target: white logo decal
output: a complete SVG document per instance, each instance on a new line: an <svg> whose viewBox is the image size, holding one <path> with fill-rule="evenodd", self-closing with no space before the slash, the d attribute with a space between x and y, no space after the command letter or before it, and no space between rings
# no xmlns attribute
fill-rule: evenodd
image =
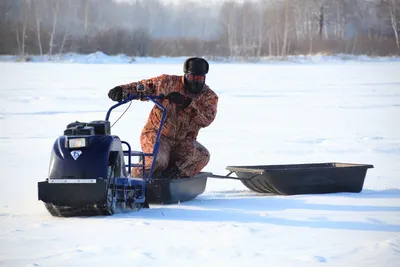
<svg viewBox="0 0 400 267"><path fill-rule="evenodd" d="M71 151L71 156L75 159L73 160L77 160L80 155L82 154L82 151L78 150L73 150L75 151Z"/></svg>

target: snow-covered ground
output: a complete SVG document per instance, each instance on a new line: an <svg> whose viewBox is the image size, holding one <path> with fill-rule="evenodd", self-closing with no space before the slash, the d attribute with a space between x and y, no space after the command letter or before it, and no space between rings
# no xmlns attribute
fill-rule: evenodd
<svg viewBox="0 0 400 267"><path fill-rule="evenodd" d="M226 174L225 165L286 164L335 161L373 164L375 168L368 170L363 192L357 194L345 193L324 195L264 196L249 191L238 181L209 179L205 193L192 201L170 206L154 205L149 209L106 217L72 218L52 218L37 199L37 182L46 178L52 144L69 122L103 119L108 108L112 103L107 97L108 90L116 85L154 76L164 73L177 74L182 73L182 61L175 59L142 60L137 64L0 63L0 139L1 157L0 180L0 266L8 266L226 266L400 266L400 62L395 60L314 62L310 64L281 63L277 64L211 64L207 82L220 96L218 116L211 126L201 131L199 141L210 150L212 158L205 170L218 174ZM113 132L139 150L139 136L152 104L145 102L134 102L123 118L112 128ZM123 112L123 108L112 113L113 122Z"/></svg>

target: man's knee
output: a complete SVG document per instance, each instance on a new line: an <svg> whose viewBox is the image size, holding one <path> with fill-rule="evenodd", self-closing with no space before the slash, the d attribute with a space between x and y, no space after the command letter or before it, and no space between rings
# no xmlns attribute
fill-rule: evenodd
<svg viewBox="0 0 400 267"><path fill-rule="evenodd" d="M196 161L197 161L197 165L202 168L206 166L208 163L210 159L210 154L208 153L202 153L201 156L198 157Z"/></svg>
<svg viewBox="0 0 400 267"><path fill-rule="evenodd" d="M196 142L193 147L192 153L191 153L185 157L184 156L180 162L179 161L179 166L181 177L192 177L196 175L201 172L203 168L207 165L210 159L210 154L208 150L203 146L200 144Z"/></svg>
<svg viewBox="0 0 400 267"><path fill-rule="evenodd" d="M199 162L201 162L205 165L209 162L210 158L210 154L208 150L202 145L199 143L197 143L195 147L196 147L197 153L195 154L199 154L196 156L199 158Z"/></svg>
<svg viewBox="0 0 400 267"><path fill-rule="evenodd" d="M167 168L169 163L170 151L169 143L161 136L160 139L160 145L159 147L155 164L155 170L161 170L161 171ZM154 151L154 147L156 140L157 132L155 131L146 131L148 132L143 132L141 136L141 141L142 151L146 153L151 153ZM150 156L145 158L146 162L146 169L150 169L152 165L153 161L153 157Z"/></svg>
<svg viewBox="0 0 400 267"><path fill-rule="evenodd" d="M169 155L164 153L159 153L156 160L156 168L161 171L167 168L168 167L169 159Z"/></svg>

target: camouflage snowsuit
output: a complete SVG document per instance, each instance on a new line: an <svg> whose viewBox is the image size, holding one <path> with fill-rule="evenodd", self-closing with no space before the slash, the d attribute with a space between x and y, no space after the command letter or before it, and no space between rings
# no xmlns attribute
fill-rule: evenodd
<svg viewBox="0 0 400 267"><path fill-rule="evenodd" d="M189 96L193 99L189 106L183 109L174 103L167 100L162 100L161 103L166 109L166 117L160 138L160 145L154 170L155 177L168 167L176 164L180 171L179 177L191 177L199 173L206 166L210 159L210 155L207 149L198 142L196 140L199 130L210 125L216 117L217 109L218 97L206 84L203 91L196 96ZM184 77L173 75L162 75L157 77L127 84L121 85L124 93L131 93L136 94L136 87L140 82L146 87L146 94L151 95L167 94L171 92L178 92L186 96L184 85ZM158 107L154 106L142 131L140 140L143 153L152 153L157 133L162 115L162 111ZM147 173L151 166L152 162L152 157L146 157L145 162ZM138 176L141 174L141 168L132 168L132 176Z"/></svg>

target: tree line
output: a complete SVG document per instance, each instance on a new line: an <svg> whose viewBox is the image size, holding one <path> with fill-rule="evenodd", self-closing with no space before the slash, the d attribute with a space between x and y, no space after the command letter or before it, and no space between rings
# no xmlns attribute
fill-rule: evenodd
<svg viewBox="0 0 400 267"><path fill-rule="evenodd" d="M400 55L400 0L290 0L226 1L222 3L204 3L197 1L182 1L178 4L165 3L158 0L132 0L128 2L116 2L112 0L0 0L0 54L17 54L23 56L31 54L51 56L68 52L87 53L101 51L107 54L125 54L131 56L184 56L199 55L214 58L238 58L250 60L265 56L274 56L283 57L288 55L321 53L330 54L342 53L376 55Z"/></svg>

